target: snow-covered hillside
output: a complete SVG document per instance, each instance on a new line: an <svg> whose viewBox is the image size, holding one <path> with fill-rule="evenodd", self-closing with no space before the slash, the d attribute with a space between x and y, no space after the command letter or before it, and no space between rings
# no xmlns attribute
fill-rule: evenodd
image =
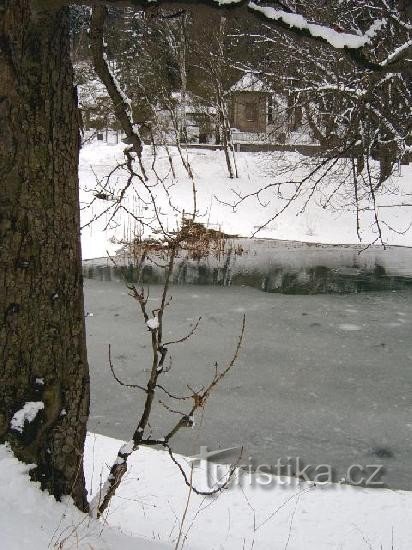
<svg viewBox="0 0 412 550"><path fill-rule="evenodd" d="M185 153L193 169L196 189L198 220L213 228L220 228L227 233L249 237L256 233L256 237L328 243L359 243L356 227L356 209L353 203L353 185L348 174L344 183L336 176L327 176L313 193L310 182L304 186L305 190L276 218L259 231L258 229L284 208L295 192L298 184L313 168L314 160L295 153L236 153L239 179L228 178L223 151L191 150ZM151 189L156 199L162 224L169 229L175 228L183 212L193 212L193 197L192 182L183 167L176 148L170 147L170 153L173 160L174 178L165 149L158 148L154 168L161 181ZM384 243L407 246L412 246L412 231L408 231L412 212L409 188L412 182L412 165L401 167L377 195L378 212ZM80 159L81 202L84 208L93 198L97 179L100 183L99 192L116 198L127 181L127 172L123 167L114 171L109 182L105 179L118 163L124 162L124 144L114 145L95 143L82 148ZM91 207L82 209L82 223L86 224L95 217L99 218L91 225L82 230L83 258L106 256L106 250L112 253L119 247L109 242L112 237L119 239L129 235L136 223L122 208L112 220L111 201L95 199ZM123 203L128 210L148 224L153 220L153 211L148 194L138 182L127 190ZM371 202L362 200L360 216L360 231L363 244L368 244L377 241L378 234ZM152 168L153 156L149 147L145 147L144 160L151 186L157 182ZM257 196L252 196L233 207L240 197L253 193L268 185L272 186Z"/></svg>

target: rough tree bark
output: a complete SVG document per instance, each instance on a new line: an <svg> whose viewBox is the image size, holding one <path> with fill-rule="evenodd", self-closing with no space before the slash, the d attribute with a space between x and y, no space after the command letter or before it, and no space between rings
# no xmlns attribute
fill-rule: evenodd
<svg viewBox="0 0 412 550"><path fill-rule="evenodd" d="M82 459L89 405L89 379L86 353L81 268L78 191L78 158L79 144L77 99L73 85L69 41L68 13L66 9L42 11L39 3L28 0L0 0L0 316L0 442L8 441L16 456L27 463L35 463L31 478L37 480L57 498L64 494L70 494L79 508L87 509ZM21 432L13 428L12 417L28 402L42 402L44 407L31 422L26 421Z"/></svg>

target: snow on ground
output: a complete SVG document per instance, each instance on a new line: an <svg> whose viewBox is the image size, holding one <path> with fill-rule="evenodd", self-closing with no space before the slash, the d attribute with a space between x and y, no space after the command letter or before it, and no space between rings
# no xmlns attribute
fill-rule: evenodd
<svg viewBox="0 0 412 550"><path fill-rule="evenodd" d="M311 550L335 549L346 550L409 550L412 537L412 493L379 489L364 489L341 485L316 486L289 478L279 478L247 473L233 481L233 486L214 497L199 496L190 491L166 452L142 448L131 456L129 469L104 521L98 522L77 511L68 499L59 504L28 480L28 467L19 463L4 445L0 449L0 518L1 548L9 550L43 550L47 548L114 549L147 549L174 548L181 532L179 548L213 550L266 549ZM85 462L87 486L92 495L96 492L122 442L99 435L89 434L86 443ZM206 471L204 466L194 468L193 484L206 490ZM177 459L190 476L190 465L184 458L177 455Z"/></svg>
<svg viewBox="0 0 412 550"><path fill-rule="evenodd" d="M120 527L127 532L142 536L151 534L162 541L175 541L179 532L185 508L189 500L188 512L181 530L188 548L202 550L224 549L229 550L249 549L262 550L274 549L305 550L319 550L337 548L342 550L381 549L408 550L412 539L412 493L386 490L353 488L346 485L315 486L305 483L298 483L292 478L246 475L232 487L213 498L190 494L177 468L166 453L150 449L141 449L132 456L131 466L126 479L109 511L109 523ZM87 442L87 457L95 456L92 492L98 489L100 470L107 472L103 457L115 457L119 444L116 440L97 435L90 435ZM193 485L207 490L205 468L194 469ZM190 468L180 456L179 460L190 478ZM89 465L87 475L91 481Z"/></svg>
<svg viewBox="0 0 412 550"><path fill-rule="evenodd" d="M30 467L17 461L4 444L0 449L0 549L5 550L43 550L56 548L67 550L73 549L98 550L163 550L171 546L154 542L150 534L148 539L127 536L116 529L103 524L78 511L69 498L58 503L48 494L40 491L38 483L30 483L28 473Z"/></svg>
<svg viewBox="0 0 412 550"><path fill-rule="evenodd" d="M284 183L301 181L313 167L301 164L315 161L295 153L236 153L239 179L228 178L223 151L195 149L184 153L193 168L197 195L198 220L213 228L219 228L228 233L249 237L263 224L283 208L296 189L296 183ZM306 190L278 217L257 233L256 237L327 243L359 243L356 228L356 210L350 200L354 190L347 172L345 185L337 176L327 178L312 195L312 185L307 185ZM97 178L102 183L99 192L118 196L127 179L127 172L121 168L114 172L108 185L105 178L118 162L124 162L124 144L112 145L94 143L83 147L80 157L80 179L83 226L97 216L92 226L85 227L82 232L83 258L91 258L113 253L120 246L109 241L114 237L118 239L130 236L134 223L124 209L111 220L112 209L104 213L111 202L96 198L90 208L85 207L92 200ZM170 230L176 227L183 212L193 212L193 198L192 183L182 165L176 147L169 147L176 176L173 177L165 149L158 148L154 165L155 173L151 168L153 160L150 146L144 149L144 161L149 177L149 185L156 184L155 171L163 182L150 188L159 207L159 216L162 224ZM384 241L388 244L412 246L412 231L408 231L412 212L408 195L408 187L412 180L412 165L401 167L401 174L396 174L376 196ZM146 223L153 223L153 213L148 194L139 182L125 194L123 205ZM361 205L366 208L360 213L362 243L373 243L378 236L371 204L365 201ZM256 191L265 185L273 185L257 198L253 196L233 208L239 194L243 196ZM308 198L310 203L305 207Z"/></svg>

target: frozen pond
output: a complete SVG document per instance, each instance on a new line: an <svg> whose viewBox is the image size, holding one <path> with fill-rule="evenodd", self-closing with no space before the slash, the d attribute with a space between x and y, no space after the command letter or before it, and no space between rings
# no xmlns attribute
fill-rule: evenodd
<svg viewBox="0 0 412 550"><path fill-rule="evenodd" d="M300 296L264 293L255 289L243 287L223 288L191 285L172 287L173 302L167 309L165 331L168 340L183 336L192 322L202 315L198 331L190 340L172 349L173 363L171 371L163 376L163 383L172 393L187 392L186 385L196 386L213 376L215 360L222 366L231 356L240 328L242 316L246 312L246 335L237 365L210 399L202 418L197 418L196 428L185 428L174 442L175 451L197 455L201 444L211 449L244 446L243 463L252 457L255 464L276 464L277 458L300 457L304 464L332 464L340 479L351 464L385 464L384 482L390 487L412 490L412 353L411 338L412 316L412 291L379 292L345 295L316 295ZM92 402L89 429L113 437L129 439L141 410L142 395L136 391L122 387L114 381L108 365L108 344L112 344L112 356L118 376L128 383L144 383L150 363L150 337L135 303L121 282L85 280L85 310L94 314L86 318L92 385ZM159 406L152 418L153 435L163 435L176 419ZM150 299L154 309L159 287L152 286Z"/></svg>

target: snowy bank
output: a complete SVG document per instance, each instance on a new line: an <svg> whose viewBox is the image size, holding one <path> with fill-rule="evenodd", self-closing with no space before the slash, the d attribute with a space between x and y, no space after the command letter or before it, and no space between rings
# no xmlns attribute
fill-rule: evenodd
<svg viewBox="0 0 412 550"><path fill-rule="evenodd" d="M4 444L0 449L0 548L4 550L45 550L49 548L73 549L118 550L164 550L170 546L155 542L150 535L148 539L126 536L117 529L94 520L74 507L70 498L66 498L63 502L56 502L54 498L40 490L40 483L30 482L28 473L31 466L20 463Z"/></svg>
<svg viewBox="0 0 412 550"><path fill-rule="evenodd" d="M351 201L353 187L346 173L344 186L338 177L330 176L313 193L311 184L276 218L259 230L274 214L281 212L296 189L295 183L304 179L315 160L296 153L236 153L239 178L231 179L227 176L224 151L186 150L184 154L192 166L197 193L197 220L214 229L221 229L226 233L249 237L254 234L260 238L289 240L335 244L359 243L356 227L356 209ZM116 169L109 182L105 179L118 163L124 162L124 144L114 145L95 143L83 147L80 154L80 182L83 226L96 218L92 225L84 228L82 232L83 258L94 258L106 255L106 250L112 253L120 247L110 241L113 237L121 239L130 235L134 229L131 217L122 210L111 220L110 201L96 198L90 207L86 207L94 198L97 178L103 196L109 192L115 198L126 183L128 174L124 168ZM383 240L388 245L412 246L412 231L408 231L410 224L412 207L409 194L412 177L412 164L401 167L377 194L377 205ZM160 146L156 152L155 171L163 183L153 188L162 224L169 230L174 229L181 218L181 211L191 212L193 195L192 182L183 167L175 146L169 149L175 172L173 177L167 152ZM150 203L138 181L135 188L127 193L122 201L126 208L147 223L154 219ZM359 213L361 238L364 246L377 241L378 234L371 203L365 200ZM154 159L150 147L145 147L143 158L152 185L156 176L150 168ZM253 195L233 208L240 197L249 194ZM252 194L269 185L268 189L259 195L259 199Z"/></svg>
<svg viewBox="0 0 412 550"><path fill-rule="evenodd" d="M251 548L265 550L269 548L287 548L291 550L319 550L337 548L350 550L383 549L409 550L412 537L412 493L379 489L363 489L342 485L315 486L288 478L264 478L266 483L259 483L255 474L244 473L241 481L234 480L233 486L215 497L206 497L190 494L178 470L165 452L142 448L131 457L129 471L115 498L104 521L98 522L77 511L68 499L60 503L38 489L38 484L30 483L27 475L29 467L18 462L3 445L0 449L0 488L2 496L0 508L1 547L10 550L43 550L47 548L111 549L116 550L173 548L181 531L181 541L187 549L230 549ZM110 464L122 442L99 435L88 434L85 457L87 486L91 495L97 492ZM195 467L194 484L205 488L205 467ZM184 458L176 456L187 472L191 467ZM187 502L188 510L183 521Z"/></svg>

